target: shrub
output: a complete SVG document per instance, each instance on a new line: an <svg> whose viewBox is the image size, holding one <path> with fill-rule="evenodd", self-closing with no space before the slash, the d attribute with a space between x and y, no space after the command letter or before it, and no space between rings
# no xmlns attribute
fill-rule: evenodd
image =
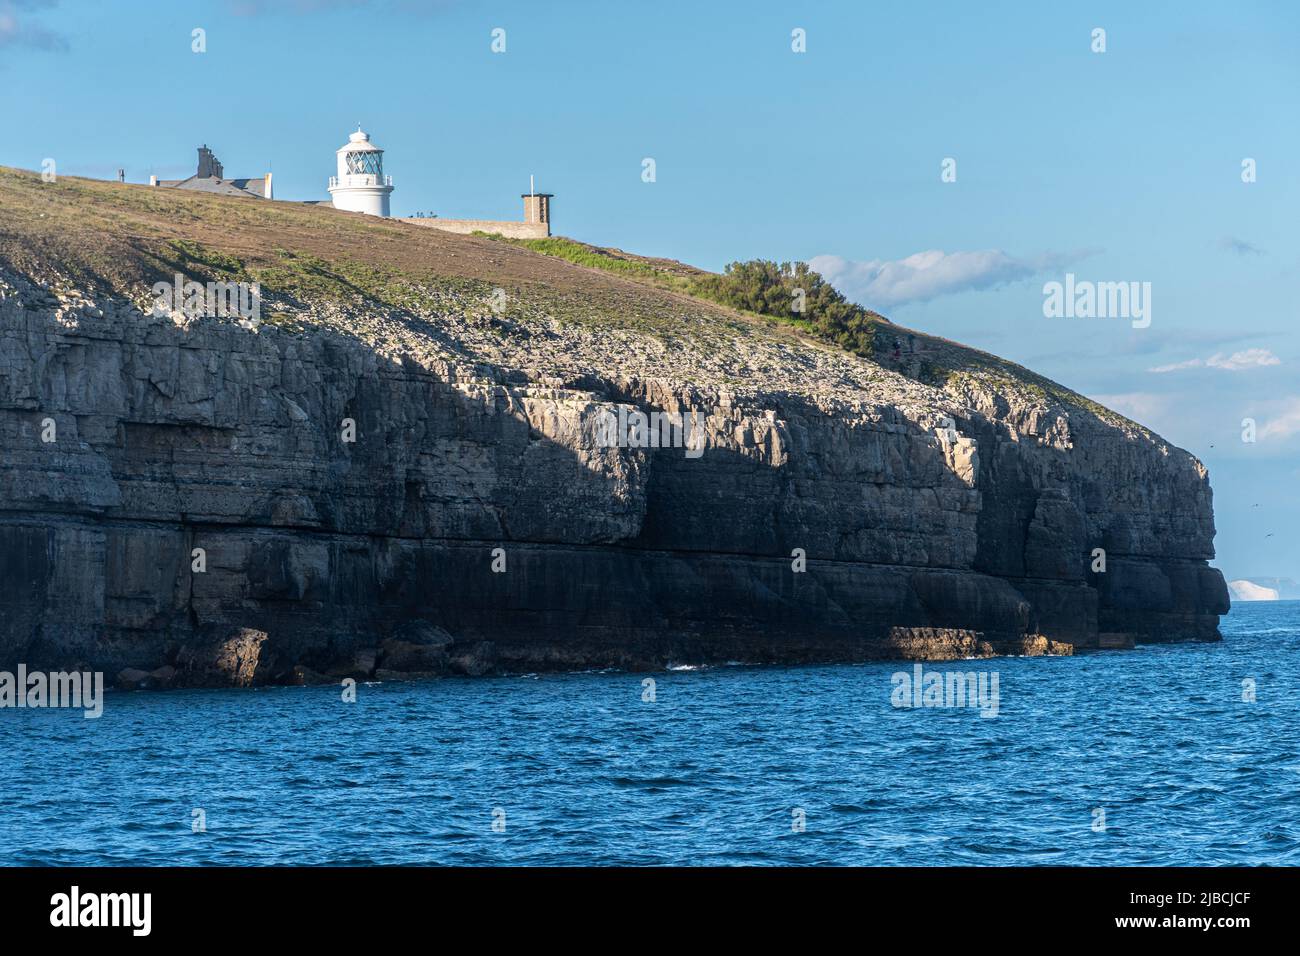
<svg viewBox="0 0 1300 956"><path fill-rule="evenodd" d="M728 263L723 274L704 274L692 280L692 294L733 308L790 321L801 326L819 338L866 357L873 356L873 336L876 325L885 321L882 317L849 301L804 262L776 262L764 260ZM795 309L801 302L802 312Z"/></svg>

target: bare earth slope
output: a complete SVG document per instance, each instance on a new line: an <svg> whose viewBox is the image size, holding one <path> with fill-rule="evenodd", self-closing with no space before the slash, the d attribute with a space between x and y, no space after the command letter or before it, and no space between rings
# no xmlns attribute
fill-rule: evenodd
<svg viewBox="0 0 1300 956"><path fill-rule="evenodd" d="M797 661L1060 652L1143 641L1213 640L1229 599L1212 557L1212 497L1202 464L1143 428L1019 367L947 341L886 325L873 361L810 340L790 327L699 301L666 284L611 274L501 243L319 208L192 194L0 170L0 653L0 669L86 666L115 673L124 684L246 684L360 676L726 661ZM188 279L259 280L264 291L263 325L150 314L150 285L180 272ZM604 447L597 438L602 410L696 412L705 442L698 458L679 448ZM1105 572L1090 570L1096 548L1105 549Z"/></svg>

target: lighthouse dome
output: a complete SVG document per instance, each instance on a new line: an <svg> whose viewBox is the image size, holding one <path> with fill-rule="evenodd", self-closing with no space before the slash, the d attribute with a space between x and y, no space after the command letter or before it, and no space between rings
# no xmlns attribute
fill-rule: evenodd
<svg viewBox="0 0 1300 956"><path fill-rule="evenodd" d="M356 132L352 133L349 138L349 142L342 147L339 152L382 152L381 149L370 142L369 134L358 128Z"/></svg>

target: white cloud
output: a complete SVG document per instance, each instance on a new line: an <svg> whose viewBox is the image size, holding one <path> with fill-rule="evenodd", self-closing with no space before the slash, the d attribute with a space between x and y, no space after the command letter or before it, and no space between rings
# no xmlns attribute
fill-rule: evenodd
<svg viewBox="0 0 1300 956"><path fill-rule="evenodd" d="M1198 358L1177 363L1173 363L1154 367L1148 369L1149 372L1161 374L1186 369L1204 367L1205 361Z"/></svg>
<svg viewBox="0 0 1300 956"><path fill-rule="evenodd" d="M1101 394L1090 396L1097 402L1116 411L1134 421L1147 425L1153 420L1161 417L1175 400L1175 396L1165 395L1147 392L1132 392L1128 393Z"/></svg>
<svg viewBox="0 0 1300 956"><path fill-rule="evenodd" d="M69 48L66 38L34 22L26 15L27 11L46 9L54 7L58 0L0 0L0 48L11 47L25 47L49 51L65 51Z"/></svg>
<svg viewBox="0 0 1300 956"><path fill-rule="evenodd" d="M1250 368L1280 365L1282 361L1268 349L1255 348L1236 352L1226 358L1217 353L1205 362L1208 367L1219 368L1230 371L1236 371Z"/></svg>
<svg viewBox="0 0 1300 956"><path fill-rule="evenodd" d="M1268 349L1252 348L1235 352L1228 356L1218 353L1206 359L1194 359L1150 368L1148 371L1160 374L1194 368L1215 368L1228 371L1240 371L1248 369L1279 365L1282 361Z"/></svg>
<svg viewBox="0 0 1300 956"><path fill-rule="evenodd" d="M1300 397L1292 397L1284 401L1282 410L1279 414L1265 422L1258 430L1258 439L1271 439L1287 438L1293 435L1300 434Z"/></svg>
<svg viewBox="0 0 1300 956"><path fill-rule="evenodd" d="M991 288L1059 269L1092 253L1088 251L1069 253L1047 253L1026 259L1015 258L1000 250L988 250L947 253L940 250L927 250L893 261L879 260L855 261L832 255L822 255L812 258L808 264L847 297L868 307L881 309L965 291Z"/></svg>

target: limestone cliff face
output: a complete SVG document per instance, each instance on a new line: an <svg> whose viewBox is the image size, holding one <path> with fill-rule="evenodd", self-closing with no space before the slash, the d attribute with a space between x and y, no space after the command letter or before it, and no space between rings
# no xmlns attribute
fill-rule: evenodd
<svg viewBox="0 0 1300 956"><path fill-rule="evenodd" d="M966 372L938 380L925 369L961 347L923 337L918 350L896 362L870 362L786 334L733 325L700 304L666 294L652 305L691 332L679 338L557 318L555 305L520 286L504 319L485 306L491 285L437 291L421 310L280 301L300 322L247 330L228 320L144 315L126 292L52 291L43 279L8 268L0 284L0 669L90 667L134 684L252 684L360 677L709 662L939 658L1129 646L1135 641L1215 640L1228 594L1212 558L1213 516L1206 471L1194 458L1117 415L996 375ZM704 443L698 456L682 448L605 447L600 416L622 409L696 413ZM633 283L597 276L602 295L623 295ZM1105 572L1091 570L1096 548L1105 549Z"/></svg>
<svg viewBox="0 0 1300 956"><path fill-rule="evenodd" d="M159 681L248 683L384 670L385 656L430 647L416 670L644 666L676 661L788 661L1055 650L1141 640L1215 639L1227 592L1208 559L1214 530L1206 471L1187 454L1079 411L1055 414L977 389L959 397L898 378L888 401L848 401L782 390L675 387L657 379L546 381L517 369L392 360L358 339L327 330L300 336L213 320L186 325L109 303L27 302L11 288L0 307L0 587L0 664L160 672ZM598 414L619 408L696 412L703 423L704 450L600 447ZM1091 573L1092 548L1105 548L1106 572ZM344 419L355 421L355 442L344 441Z"/></svg>

